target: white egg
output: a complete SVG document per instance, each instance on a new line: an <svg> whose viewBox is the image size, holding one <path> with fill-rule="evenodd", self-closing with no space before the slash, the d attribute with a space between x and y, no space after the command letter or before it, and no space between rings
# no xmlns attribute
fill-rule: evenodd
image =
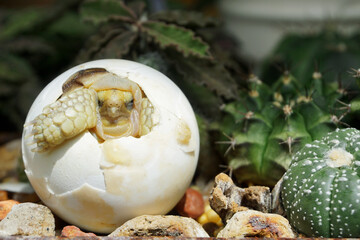
<svg viewBox="0 0 360 240"><path fill-rule="evenodd" d="M126 221L137 216L145 214L165 214L173 208L183 195L190 183L196 168L199 151L199 134L196 119L190 104L179 88L169 79L158 71L141 64L124 60L98 60L79 65L63 73L48 84L35 100L25 121L31 125L24 128L22 146L26 174L39 197L55 213L69 223L98 233L109 233ZM138 84L155 109L151 119L157 123L148 134L140 137L134 137L130 136L100 141L90 131L86 130L74 137L44 152L33 152L34 145L30 144L33 139L31 122L43 112L44 107L55 102L62 94L62 86L74 73L91 68L104 68L109 72Z"/></svg>

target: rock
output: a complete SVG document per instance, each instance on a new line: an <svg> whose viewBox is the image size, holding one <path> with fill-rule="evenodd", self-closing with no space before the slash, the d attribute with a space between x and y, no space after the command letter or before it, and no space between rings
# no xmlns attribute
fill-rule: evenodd
<svg viewBox="0 0 360 240"><path fill-rule="evenodd" d="M31 203L22 203L14 206L8 214L0 223L0 236L11 236L15 235L30 236L55 236L55 221L50 209L45 206L37 204Z"/></svg>
<svg viewBox="0 0 360 240"><path fill-rule="evenodd" d="M204 212L197 220L201 225L203 225L211 222L216 224L217 226L222 227L223 225L222 220L218 214L211 208L209 203L208 201L205 203Z"/></svg>
<svg viewBox="0 0 360 240"><path fill-rule="evenodd" d="M213 210L218 213L224 223L229 219L237 212L241 211L248 210L248 208L241 206L242 198L244 194L244 190L235 186L233 182L229 176L223 173L219 173L215 178L215 184L213 189L209 198L210 205Z"/></svg>
<svg viewBox="0 0 360 240"><path fill-rule="evenodd" d="M271 193L272 199L271 208L271 212L274 213L284 216L285 216L285 211L281 202L281 197L280 191L281 193L281 187L283 180L283 178L281 178L278 182L273 189Z"/></svg>
<svg viewBox="0 0 360 240"><path fill-rule="evenodd" d="M269 187L257 186L252 186L247 188L243 188L237 187L229 176L223 173L221 173L215 177L215 185L212 191L211 195L209 199L211 207L218 213L224 222L230 219L236 212L243 211L250 209L258 210L264 212L270 212L271 208L271 193Z"/></svg>
<svg viewBox="0 0 360 240"><path fill-rule="evenodd" d="M71 238L76 237L86 236L87 237L92 237L97 236L93 233L86 233L80 230L78 227L74 226L66 226L62 229L61 233L61 237Z"/></svg>
<svg viewBox="0 0 360 240"><path fill-rule="evenodd" d="M208 233L210 237L216 237L216 235L219 231L220 227L215 223L213 222L209 222L202 225L202 226L207 233Z"/></svg>
<svg viewBox="0 0 360 240"><path fill-rule="evenodd" d="M6 191L10 193L24 193L31 194L35 192L30 183L28 182L19 182L17 179L13 178L14 179L9 178L5 181L0 183L0 189Z"/></svg>
<svg viewBox="0 0 360 240"><path fill-rule="evenodd" d="M41 201L40 200L39 198L32 187L30 183L26 182L18 182L18 180L14 179L13 180L5 182L0 183L0 189L6 191L9 195L11 199L16 200L23 203L24 202L32 202L36 203Z"/></svg>
<svg viewBox="0 0 360 240"><path fill-rule="evenodd" d="M224 226L220 217L210 206L209 201L206 201L205 204L205 210L203 214L201 214L201 216L196 219L197 222L201 224L201 225L204 229L209 235L211 237L216 237L216 235Z"/></svg>
<svg viewBox="0 0 360 240"><path fill-rule="evenodd" d="M0 201L0 220L2 220L6 217L13 207L14 205L19 204L19 202L14 200L7 200L3 201Z"/></svg>
<svg viewBox="0 0 360 240"><path fill-rule="evenodd" d="M207 201L206 201L204 209L204 213L198 218L195 220L201 224L204 229L210 236L211 237L215 237L216 235L219 231L219 229L222 229L223 227L222 219L220 217L210 206L209 202Z"/></svg>
<svg viewBox="0 0 360 240"><path fill-rule="evenodd" d="M201 225L192 218L176 216L166 215L167 216L159 215L143 215L130 220L124 223L121 227L118 228L108 236L113 237L130 236L145 237L156 236L167 237L209 237L205 230L201 227Z"/></svg>
<svg viewBox="0 0 360 240"><path fill-rule="evenodd" d="M245 191L243 197L241 205L256 210L267 213L268 212L270 212L271 208L271 196L270 189L269 187L259 186L251 186L247 188L244 188Z"/></svg>
<svg viewBox="0 0 360 240"><path fill-rule="evenodd" d="M7 191L1 190L0 191L0 201L3 201L8 200L8 195Z"/></svg>
<svg viewBox="0 0 360 240"><path fill-rule="evenodd" d="M23 203L26 202L28 202L37 203L41 201L37 194L35 193L27 194L29 193L12 193L12 197L13 199Z"/></svg>
<svg viewBox="0 0 360 240"><path fill-rule="evenodd" d="M192 188L187 188L186 192L182 198L179 202L176 207L177 212L182 216L186 217L190 217L195 219L199 217L204 211L204 200L202 194L198 191Z"/></svg>
<svg viewBox="0 0 360 240"><path fill-rule="evenodd" d="M224 229L220 231L217 237L220 238L239 238L250 237L273 238L295 238L296 236L292 230L288 220L281 216L277 214L263 213L258 211L252 210L248 210L246 211L238 212L230 219Z"/></svg>
<svg viewBox="0 0 360 240"><path fill-rule="evenodd" d="M21 139L16 139L0 146L0 157L1 155L0 162L0 179L15 173L18 165L18 160L21 155Z"/></svg>

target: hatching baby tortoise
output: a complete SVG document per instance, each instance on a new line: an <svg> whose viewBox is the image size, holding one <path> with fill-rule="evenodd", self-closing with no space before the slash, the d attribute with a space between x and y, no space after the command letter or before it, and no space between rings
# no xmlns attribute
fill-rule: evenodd
<svg viewBox="0 0 360 240"><path fill-rule="evenodd" d="M152 105L140 87L134 82L109 72L102 68L91 68L76 72L63 84L62 89L63 93L55 102L47 106L43 109L42 113L24 127L32 126L32 130L30 136L33 136L33 141L29 144L36 144L36 147L31 150L34 152L44 152L60 144L66 140L74 137L86 130L90 130L97 137L100 142L109 139L128 136L139 137L145 135L150 132L153 126L151 115L154 110Z"/></svg>

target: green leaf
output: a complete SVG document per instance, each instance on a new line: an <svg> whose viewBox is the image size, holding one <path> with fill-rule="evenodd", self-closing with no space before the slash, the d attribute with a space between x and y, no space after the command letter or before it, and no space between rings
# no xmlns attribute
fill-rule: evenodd
<svg viewBox="0 0 360 240"><path fill-rule="evenodd" d="M174 24L190 27L204 27L215 26L219 25L219 21L216 19L205 15L199 12L190 11L170 10L171 11L166 11L158 12L148 17L152 20L162 21L170 23L176 23Z"/></svg>
<svg viewBox="0 0 360 240"><path fill-rule="evenodd" d="M109 41L106 46L101 49L95 56L96 59L107 58L121 58L129 52L131 46L136 39L137 37L137 33L132 31L124 31Z"/></svg>
<svg viewBox="0 0 360 240"><path fill-rule="evenodd" d="M11 14L3 25L1 30L0 33L0 39L8 39L17 35L25 31L29 31L35 27L44 17L45 15L44 11L42 11L38 9L28 9L26 10L18 11Z"/></svg>
<svg viewBox="0 0 360 240"><path fill-rule="evenodd" d="M59 36L69 36L75 38L80 38L84 36L87 36L94 31L95 27L93 25L89 24L85 24L79 15L79 14L72 12L66 12L66 13L56 19L53 23L49 25L47 31L45 32L46 36L57 36L59 39Z"/></svg>
<svg viewBox="0 0 360 240"><path fill-rule="evenodd" d="M49 54L53 53L55 49L42 39L38 37L27 36L25 37L18 37L9 41L3 42L1 47L0 45L0 51L5 51L3 50L16 54L21 54L23 53L31 55L44 54Z"/></svg>
<svg viewBox="0 0 360 240"><path fill-rule="evenodd" d="M174 25L153 21L144 22L141 26L141 30L144 32L163 48L174 47L177 51L182 53L186 57L190 56L194 56L200 58L211 59L212 57L209 51L209 45L200 38L195 36L194 32L190 30Z"/></svg>
<svg viewBox="0 0 360 240"><path fill-rule="evenodd" d="M146 5L143 1L135 1L133 2L128 2L127 5L136 15L139 20L141 17L144 13L144 12Z"/></svg>
<svg viewBox="0 0 360 240"><path fill-rule="evenodd" d="M39 91L39 84L37 78L28 62L23 58L4 52L0 53L0 95L1 99L0 104L0 116L3 121L7 122L7 121L15 126L20 130L22 129L25 117L32 103Z"/></svg>
<svg viewBox="0 0 360 240"><path fill-rule="evenodd" d="M147 52L139 55L139 56L134 59L135 61L146 65L159 71L173 80L172 76L169 76L171 71L169 71L169 68L170 62L166 61L162 55L159 52L155 51L150 51L152 52ZM182 89L180 85L179 87Z"/></svg>
<svg viewBox="0 0 360 240"><path fill-rule="evenodd" d="M122 34L126 30L119 28L114 28L113 26L109 25L104 25L106 26L102 26L98 32L89 38L89 39L85 44L85 45L81 50L79 54L75 59L75 63L80 64L87 61L92 60L93 60L96 54L101 51L102 48L107 45L107 43L117 36Z"/></svg>
<svg viewBox="0 0 360 240"><path fill-rule="evenodd" d="M31 67L29 65L25 60L16 56L10 54L2 53L0 56L0 83L6 85L8 85L8 87L13 86L13 87L24 82L26 79L32 75ZM4 91L3 87L0 92Z"/></svg>
<svg viewBox="0 0 360 240"><path fill-rule="evenodd" d="M222 99L216 96L210 89L196 83L182 80L183 81L177 81L176 83L182 90L192 105L195 112L199 114L208 119L215 121L220 118L221 112L220 107L223 103ZM169 73L172 70L168 70Z"/></svg>
<svg viewBox="0 0 360 240"><path fill-rule="evenodd" d="M237 94L237 84L227 71L223 67L221 64L215 64L195 58L184 58L176 54L172 55L176 61L174 63L178 71L184 76L184 80L192 82L197 84L206 86L209 89L214 92L219 96L223 97L226 99L236 99L238 95Z"/></svg>
<svg viewBox="0 0 360 240"><path fill-rule="evenodd" d="M115 20L132 21L136 20L136 16L134 12L129 8L121 1L117 0L86 0L82 5L80 11L81 15L84 19L92 22L97 24L111 20Z"/></svg>
<svg viewBox="0 0 360 240"><path fill-rule="evenodd" d="M221 163L220 159L217 155L213 146L211 137L209 133L209 123L205 119L198 115L196 115L197 122L198 122L200 138L200 146L199 159L197 167L197 171L199 175L203 178L204 177L207 179L211 179L215 176L221 171L220 167Z"/></svg>

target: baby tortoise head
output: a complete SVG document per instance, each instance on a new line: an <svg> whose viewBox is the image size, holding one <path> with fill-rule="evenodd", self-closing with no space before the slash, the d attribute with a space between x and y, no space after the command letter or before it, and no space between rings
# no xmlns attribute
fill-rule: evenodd
<svg viewBox="0 0 360 240"><path fill-rule="evenodd" d="M62 89L63 93L57 101L45 107L42 113L29 123L24 126L27 127L32 126L32 130L30 136L33 136L33 142L29 143L37 145L31 151L38 152L44 152L49 149L57 146L66 140L74 137L86 130L92 131L100 142L110 139L128 136L139 137L149 133L153 127L152 116L154 110L152 105L138 85L128 79L113 74L102 68L90 68L78 72L74 74L63 84Z"/></svg>

